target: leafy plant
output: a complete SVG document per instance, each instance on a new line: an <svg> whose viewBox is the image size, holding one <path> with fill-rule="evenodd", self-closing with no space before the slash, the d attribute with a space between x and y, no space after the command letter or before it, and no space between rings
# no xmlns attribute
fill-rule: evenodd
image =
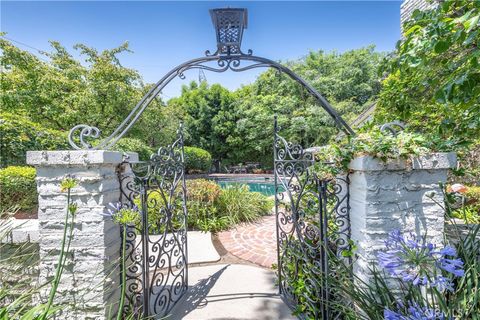
<svg viewBox="0 0 480 320"><path fill-rule="evenodd" d="M229 188L222 190L219 185L212 181L204 179L186 180L187 195L188 228L196 230L216 232L227 229L233 225L243 222L251 222L268 213L273 208L273 202L265 196L256 192L250 192L247 186L242 185ZM148 196L148 214L149 232L161 232L165 226L161 216L161 208L165 205L159 191L154 189L149 191ZM174 204L171 209L173 210L174 216L183 215L179 188L175 194ZM177 228L183 225L183 220L172 217L173 228ZM138 198L135 204L140 208L142 207Z"/></svg>
<svg viewBox="0 0 480 320"><path fill-rule="evenodd" d="M424 11L415 10L412 15L412 19L403 25L404 37L397 45L395 53L384 63L381 71L388 74L383 84L375 111L375 122L382 123L398 120L407 123L412 130L423 133L430 140L442 148L446 147L458 151L462 160L468 158L467 149L473 146L477 150L479 146L478 140L480 129L480 75L479 60L480 26L479 22L480 12L480 1L443 1L433 9ZM476 170L475 161L463 170Z"/></svg>
<svg viewBox="0 0 480 320"><path fill-rule="evenodd" d="M203 149L195 147L189 147L184 147L185 161L185 168L187 172L192 173L200 173L207 172L210 170L212 163L212 158L209 152Z"/></svg>
<svg viewBox="0 0 480 320"><path fill-rule="evenodd" d="M49 294L46 303L41 303L33 306L28 303L31 298L34 291L28 290L24 292L21 296L5 307L0 307L0 316L15 319L19 318L24 319L46 320L53 316L62 309L53 303L57 293L59 284L63 275L70 250L71 241L73 237L73 233L77 209L77 205L71 202L71 191L76 185L76 181L71 178L65 178L61 183L61 191L67 193L66 209L62 241L61 239L59 254L54 276L52 280L48 284L50 288Z"/></svg>
<svg viewBox="0 0 480 320"><path fill-rule="evenodd" d="M461 219L470 224L480 224L480 213L479 209L475 206L462 206L461 208L457 209L452 212L452 217Z"/></svg>
<svg viewBox="0 0 480 320"><path fill-rule="evenodd" d="M19 243L13 243L9 241L12 233L15 229L23 226L23 224L17 225L11 217L14 216L18 208L13 207L9 208L3 208L0 212L0 268L2 271L0 274L0 319L9 319L9 315L21 315L33 305L33 296L38 293L39 286L35 280L38 275L36 268L38 264L39 260L38 244L30 242Z"/></svg>
<svg viewBox="0 0 480 320"><path fill-rule="evenodd" d="M17 207L19 210L29 212L36 208L38 201L38 197L35 180L36 174L35 168L30 167L10 166L0 170L0 210L4 210L8 208Z"/></svg>
<svg viewBox="0 0 480 320"><path fill-rule="evenodd" d="M313 166L313 170L320 179L332 179L342 172L347 172L349 163L356 157L365 156L371 156L385 161L395 159L408 159L412 156L420 156L432 150L433 146L423 135L406 131L401 131L395 136L383 131L375 127L362 132L355 136L346 138L337 143L332 143L324 147L314 155L317 161Z"/></svg>
<svg viewBox="0 0 480 320"><path fill-rule="evenodd" d="M480 187L470 186L465 186L461 184L455 184L447 187L444 192L445 196L445 202L449 209L448 211L450 217L461 219L467 223L476 224L480 223Z"/></svg>
<svg viewBox="0 0 480 320"><path fill-rule="evenodd" d="M480 266L479 260L480 242L478 238L480 226L469 230L463 241L444 245L427 243L424 237L417 237L413 235L402 235L396 231L391 234L385 248L378 255L379 260L371 265L369 269L370 277L366 278L356 274L351 277L350 267L341 260L335 257L331 259L337 272L328 277L329 283L335 287L340 293L342 303L335 303L331 306L348 319L479 319L477 312L480 305L478 289L480 284L478 277Z"/></svg>
<svg viewBox="0 0 480 320"><path fill-rule="evenodd" d="M195 179L193 180L187 180L186 184L187 190L187 200L188 222L188 227L205 231L209 231L216 232L227 228L230 226L230 222L221 216L216 204L222 191L218 185L213 181L202 179Z"/></svg>
<svg viewBox="0 0 480 320"><path fill-rule="evenodd" d="M40 124L25 119L21 114L17 114L2 112L0 116L0 147L2 151L0 155L0 167L5 167L11 165L25 165L26 161L26 152L36 150L59 150L66 149L68 145L67 135L63 132L46 128Z"/></svg>
<svg viewBox="0 0 480 320"><path fill-rule="evenodd" d="M140 160L146 161L150 159L151 156L154 152L154 150L148 146L145 143L138 139L132 138L122 138L113 146L114 150L126 152L137 152Z"/></svg>
<svg viewBox="0 0 480 320"><path fill-rule="evenodd" d="M242 222L251 222L268 213L273 208L273 201L269 199L265 196L257 192L250 192L247 185L242 185L238 186L231 186L223 190L218 199L218 208L222 215L228 217L233 225Z"/></svg>
<svg viewBox="0 0 480 320"><path fill-rule="evenodd" d="M111 218L115 223L120 225L122 229L121 263L121 284L120 301L118 307L116 320L120 320L127 316L127 318L134 316L134 310L124 310L127 284L127 272L126 257L127 243L126 245L127 237L127 229L140 222L140 214L137 207L130 208L123 206L119 203L114 204L112 203L107 216Z"/></svg>

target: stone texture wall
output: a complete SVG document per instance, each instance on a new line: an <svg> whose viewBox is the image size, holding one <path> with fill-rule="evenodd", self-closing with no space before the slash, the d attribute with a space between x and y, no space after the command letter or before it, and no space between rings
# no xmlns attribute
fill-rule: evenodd
<svg viewBox="0 0 480 320"><path fill-rule="evenodd" d="M0 307L8 305L22 294L38 286L39 267L38 269L39 257L38 232L38 225L35 220L0 219L0 291L5 290L9 295L0 299ZM33 305L33 296L23 302Z"/></svg>
<svg viewBox="0 0 480 320"><path fill-rule="evenodd" d="M39 195L38 215L39 229L40 263L40 283L53 279L63 233L67 198L66 193L60 190L60 183L67 176L75 178L79 185L72 190L72 199L78 206L71 249L57 295L57 302L65 305L59 319L104 319L115 313L119 298L119 288L120 228L102 214L107 214L109 202L119 202L120 196L119 182L116 171L123 158L122 153L118 152L92 150L86 151L36 151L27 153L27 163L37 168L37 187ZM42 294L42 300L48 295L48 287Z"/></svg>
<svg viewBox="0 0 480 320"><path fill-rule="evenodd" d="M438 183L446 181L448 169L454 167L456 160L455 155L450 153L441 153L406 161L398 161L385 163L371 157L361 157L353 160L350 165L351 172L350 177L351 235L358 247L358 259L354 269L356 274L367 280L368 276L368 267L375 261L378 251L385 248L385 241L391 231L397 229L405 233L411 232L421 235L426 234L429 241L441 243L443 239L444 225L444 209L435 202L443 203L443 196ZM430 197L433 191L434 197Z"/></svg>
<svg viewBox="0 0 480 320"><path fill-rule="evenodd" d="M414 10L418 9L421 10L426 10L434 7L438 4L439 0L406 0L401 4L400 11L400 17L401 27L405 21L409 20Z"/></svg>

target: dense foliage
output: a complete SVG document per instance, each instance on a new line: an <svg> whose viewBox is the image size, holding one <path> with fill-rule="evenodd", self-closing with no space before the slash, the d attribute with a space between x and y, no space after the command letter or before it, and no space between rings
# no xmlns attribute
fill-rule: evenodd
<svg viewBox="0 0 480 320"><path fill-rule="evenodd" d="M155 99L127 136L142 141L147 147L154 148L169 144L174 140L176 130L181 119L185 121L186 127L185 138L186 144L207 150L215 160L221 160L222 164L246 162L261 162L268 166L271 162L273 115L278 113L280 125L285 129L285 135L307 146L326 142L337 133L333 121L302 87L285 75L279 75L272 69L261 74L256 81L235 91L230 91L217 84L212 85L192 83L184 87L181 96L170 100L165 105L159 98ZM142 82L140 75L134 70L126 68L120 63L120 56L129 52L127 43L113 49L100 52L81 43L73 47L82 60L78 60L60 43L51 41L51 52L42 52L37 55L20 49L4 38L0 38L0 63L3 69L0 99L4 110L49 129L65 132L76 124L84 123L96 126L102 130L104 136L114 130L150 87ZM372 103L380 89L376 71L383 55L375 52L373 46L343 53L310 52L304 59L285 63L310 83L329 100L346 119L350 120ZM119 150L126 150L125 145L134 145L144 159L149 149L140 147L136 141L124 141L119 144Z"/></svg>
<svg viewBox="0 0 480 320"><path fill-rule="evenodd" d="M346 137L337 142L323 146L320 151L315 154L316 162L313 167L313 170L320 179L333 179L342 172L348 172L348 165L355 157L368 156L380 159L385 162L388 160L410 160L412 156L418 156L423 155L429 152L436 151L434 143L426 139L423 135L406 131L402 131L395 135L385 131L381 131L378 127L374 127L359 133L353 137Z"/></svg>
<svg viewBox="0 0 480 320"><path fill-rule="evenodd" d="M219 210L217 203L222 191L219 185L212 181L203 179L187 180L187 194L188 200L187 204L188 208L188 224L189 228L205 231L210 231L214 232L228 228L231 224L229 218L223 215Z"/></svg>
<svg viewBox="0 0 480 320"><path fill-rule="evenodd" d="M66 133L58 130L50 129L46 128L39 124L13 114L4 112L0 114L0 145L1 149L0 160L0 167L5 167L11 165L24 165L26 162L26 152L37 150L61 150L70 149ZM127 152L138 152L140 160L148 160L154 150L141 140L133 138L121 138L114 147L115 150Z"/></svg>
<svg viewBox="0 0 480 320"><path fill-rule="evenodd" d="M187 144L199 146L209 151L214 159L221 160L223 164L258 161L268 165L272 162L271 150L273 130L273 116L277 114L280 126L284 129L283 134L305 146L325 143L338 133L331 118L314 100L305 89L285 75L278 74L273 70L268 70L260 75L256 81L233 92L227 90L219 85L209 85L204 82L199 85L195 83L183 87L182 96L168 101L168 105L178 109L184 110L187 129ZM285 63L310 83L330 101L345 119L350 120L370 105L380 89L379 81L376 74L382 55L374 51L373 46L343 53L311 52L302 60Z"/></svg>
<svg viewBox="0 0 480 320"><path fill-rule="evenodd" d="M0 38L2 76L0 95L2 110L26 118L47 128L66 132L75 125L84 123L96 126L108 134L115 129L150 87L142 83L141 78L137 71L123 67L118 56L129 52L127 43L113 49L100 52L81 43L73 47L84 60L80 62L59 43L54 41L50 42L52 48L51 52L41 52L38 56L18 48L4 38ZM162 109L163 102L158 97L130 132L129 137L138 138L151 146L173 139L178 123L177 114L169 109Z"/></svg>
<svg viewBox="0 0 480 320"><path fill-rule="evenodd" d="M30 167L10 166L0 170L0 212L12 208L16 208L24 212L30 212L36 208L38 201L37 188L35 179L36 171L34 168Z"/></svg>
<svg viewBox="0 0 480 320"><path fill-rule="evenodd" d="M151 148L141 140L133 138L122 138L115 144L114 149L119 151L128 152L137 152L140 160L144 161L149 160L151 156L154 152L153 148Z"/></svg>
<svg viewBox="0 0 480 320"><path fill-rule="evenodd" d="M45 127L14 114L3 112L0 115L0 146L1 150L0 155L0 167L5 167L9 165L24 165L26 162L26 152L30 150L61 150L67 148L68 144L66 134L60 131L45 128Z"/></svg>
<svg viewBox="0 0 480 320"><path fill-rule="evenodd" d="M480 48L480 1L445 1L432 10L414 12L411 20L404 25L404 37L398 44L395 54L384 64L383 69L388 74L379 97L375 116L378 122L401 120L407 123L412 129L427 135L438 144L450 149L454 148L462 156L464 152L463 147L480 144Z"/></svg>
<svg viewBox="0 0 480 320"><path fill-rule="evenodd" d="M247 186L240 186L223 189L213 181L202 179L186 180L187 196L188 225L189 229L215 232L227 229L241 222L251 222L269 213L273 206L272 201L262 194L255 192L250 192ZM160 211L160 207L164 203L160 195L156 190L149 191L148 201L153 204L148 206L150 232L163 229L158 224ZM178 202L176 206L178 211L176 214L182 215L182 207ZM177 202L181 200L180 195L175 198ZM141 208L139 200L135 203Z"/></svg>
<svg viewBox="0 0 480 320"><path fill-rule="evenodd" d="M446 187L446 195L450 205L451 209L449 212L451 218L456 218L464 220L467 223L476 224L480 224L480 187L474 186L467 186L460 184L454 184Z"/></svg>
<svg viewBox="0 0 480 320"><path fill-rule="evenodd" d="M233 224L241 222L252 222L261 216L270 213L273 207L273 201L269 200L266 196L258 192L250 192L247 185L234 185L222 190L218 200L218 207L224 216L228 217Z"/></svg>
<svg viewBox="0 0 480 320"><path fill-rule="evenodd" d="M208 173L212 165L212 158L209 152L203 149L195 147L190 147L186 146L188 147L184 147L185 161L185 168L188 173L203 173L207 172Z"/></svg>
<svg viewBox="0 0 480 320"><path fill-rule="evenodd" d="M15 254L8 254L10 242L6 240L15 229L8 219L0 219L0 253L0 265L2 269L1 279L7 281L0 281L0 319L27 319L44 320L65 317L65 311L75 306L64 303L59 303L57 296L64 294L59 288L60 281L64 278L64 272L72 262L73 253L72 244L76 222L78 205L72 201L71 190L77 186L76 180L72 178L64 178L60 184L60 191L66 193L66 201L64 205L64 210L65 217L60 227L63 231L63 236L58 239L58 248L56 252L57 257L51 256L51 252L47 252L42 259L56 259L57 262L48 280L39 284L38 277L34 276L38 269L38 248L34 247L30 241L16 246ZM0 216L9 215L8 211L1 211ZM17 266L17 272L13 274L11 266ZM11 283L19 273L21 277L15 282ZM39 295L44 295L46 299L38 300ZM91 288L86 288L82 291L88 290L91 292ZM48 296L44 293L48 292Z"/></svg>

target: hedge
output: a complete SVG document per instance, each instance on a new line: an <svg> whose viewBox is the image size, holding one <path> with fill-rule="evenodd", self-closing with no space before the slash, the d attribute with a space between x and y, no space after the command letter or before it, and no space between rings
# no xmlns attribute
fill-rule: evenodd
<svg viewBox="0 0 480 320"><path fill-rule="evenodd" d="M187 173L200 173L207 172L210 170L212 163L212 159L211 154L207 151L203 149L195 147L184 147L185 159L185 165Z"/></svg>
<svg viewBox="0 0 480 320"><path fill-rule="evenodd" d="M15 207L24 212L29 212L35 209L38 203L38 198L35 179L36 175L36 171L33 167L19 166L10 166L0 170L0 211L5 211L13 209Z"/></svg>
<svg viewBox="0 0 480 320"><path fill-rule="evenodd" d="M26 152L32 150L56 150L69 149L67 133L55 130L47 129L36 123L31 122L20 115L16 115L8 113L0 113L0 145L1 149L0 162L0 167L6 167L10 165L22 165L26 164Z"/></svg>

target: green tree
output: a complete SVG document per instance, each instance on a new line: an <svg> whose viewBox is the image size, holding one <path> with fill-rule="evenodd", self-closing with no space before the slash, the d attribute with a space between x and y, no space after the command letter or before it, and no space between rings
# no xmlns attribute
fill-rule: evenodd
<svg viewBox="0 0 480 320"><path fill-rule="evenodd" d="M0 98L2 110L19 115L50 129L66 131L75 125L83 123L99 127L106 135L114 130L125 118L151 86L143 83L137 71L121 66L119 55L130 52L127 42L116 48L100 52L81 43L73 47L84 59L83 63L77 60L59 42L51 41L52 52L43 52L40 57L20 49L4 38L0 38L2 76ZM172 141L175 130L172 129L172 122L178 124L178 117L173 111L162 109L163 103L158 97L152 103L138 122L129 133L129 137L140 138L151 146L158 146Z"/></svg>
<svg viewBox="0 0 480 320"><path fill-rule="evenodd" d="M249 86L244 87L236 92L240 117L236 127L236 137L231 139L232 144L235 148L236 157L243 159L260 159L265 163L271 163L273 158L271 151L273 132L273 116L277 114L279 124L283 128L282 135L305 146L321 145L326 143L337 135L338 131L333 120L302 86L295 82L285 75L279 75L275 70L268 70L260 75L256 82ZM379 80L377 74L378 67L384 55L374 51L374 46L348 51L341 54L334 52L326 53L322 51L311 52L304 58L300 60L286 63L289 67L306 80L326 98L347 121L351 121L361 112L373 102L380 89Z"/></svg>
<svg viewBox="0 0 480 320"><path fill-rule="evenodd" d="M379 98L375 117L378 122L401 120L407 123L413 129L435 137L444 144L448 142L450 147L458 148L475 142L480 137L480 70L479 66L480 50L480 29L479 25L480 11L480 1L445 1L434 9L426 11L415 10L410 21L404 24L404 38L399 42L394 56L384 64L383 71L389 74L383 83L383 88Z"/></svg>
<svg viewBox="0 0 480 320"><path fill-rule="evenodd" d="M168 103L169 107L175 110L184 110L184 114L187 133L185 138L186 144L200 147L210 152L214 159L221 160L228 157L230 149L227 143L235 128L236 116L236 111L232 106L234 99L231 92L217 84L209 86L205 81L200 84L193 82L188 86L183 86L181 96L177 98L172 98Z"/></svg>
<svg viewBox="0 0 480 320"><path fill-rule="evenodd" d="M272 163L273 115L278 115L279 123L284 129L284 136L305 146L324 144L334 137L338 132L332 119L300 85L285 75L279 75L273 70L268 70L260 75L254 83L232 92L217 84L213 85L192 83L183 87L181 96L170 100L166 104L159 98L155 98L126 137L136 139L135 146L141 140L149 147L157 147L170 143L174 140L180 119L184 119L186 126L185 140L187 144L208 150L215 159L228 163L258 161L268 164ZM143 83L137 71L122 66L119 56L130 52L126 43L114 49L99 51L81 44L74 46L84 61L79 61L57 42L51 41L52 50L38 56L18 48L4 38L0 38L2 77L0 99L4 110L47 128L65 132L77 124L83 123L99 127L106 136L119 125L152 85ZM377 95L379 86L375 71L382 56L372 47L341 53L310 52L304 59L285 63L323 94L347 121L363 110Z"/></svg>

